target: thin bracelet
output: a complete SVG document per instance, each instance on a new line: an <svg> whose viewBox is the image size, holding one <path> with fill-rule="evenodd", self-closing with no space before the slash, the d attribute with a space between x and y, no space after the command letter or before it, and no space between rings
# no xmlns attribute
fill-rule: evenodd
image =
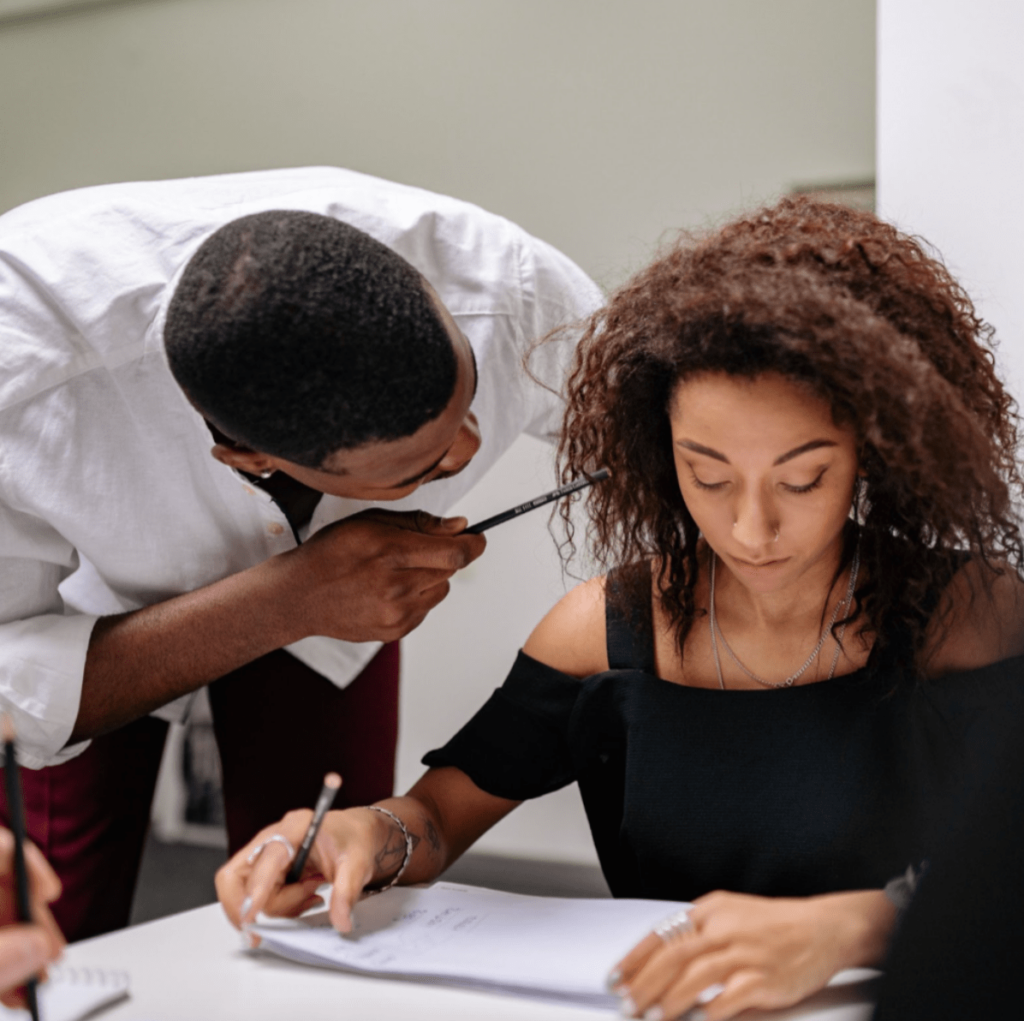
<svg viewBox="0 0 1024 1021"><path fill-rule="evenodd" d="M365 897L385 892L395 886L403 874L411 859L413 850L413 842L412 837L402 819L388 809L380 806L372 805L365 807L372 811L378 812L387 816L400 828L405 841L405 854L402 862L395 876L385 885L379 888L369 889L364 888L363 893Z"/></svg>

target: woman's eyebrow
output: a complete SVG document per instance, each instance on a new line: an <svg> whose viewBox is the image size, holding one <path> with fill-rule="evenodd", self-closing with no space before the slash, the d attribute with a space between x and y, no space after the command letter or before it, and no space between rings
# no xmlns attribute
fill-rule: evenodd
<svg viewBox="0 0 1024 1021"><path fill-rule="evenodd" d="M815 439L796 448L780 456L773 462L773 466L777 466L803 454L812 450L824 447L834 447L838 445L835 441L824 439Z"/></svg>
<svg viewBox="0 0 1024 1021"><path fill-rule="evenodd" d="M809 451L820 448L838 446L835 441L824 439L814 439L774 459L773 466L778 466ZM727 464L731 463L724 454L694 441L684 439L677 441L679 445L694 452L707 456Z"/></svg>

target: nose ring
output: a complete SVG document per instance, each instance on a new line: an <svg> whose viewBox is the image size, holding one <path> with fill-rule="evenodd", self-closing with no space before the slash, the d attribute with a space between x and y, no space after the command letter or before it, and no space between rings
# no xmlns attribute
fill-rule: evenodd
<svg viewBox="0 0 1024 1021"><path fill-rule="evenodd" d="M777 527L774 532L773 542L777 542L779 538L780 532ZM734 521L731 528L735 529L737 527L738 521Z"/></svg>

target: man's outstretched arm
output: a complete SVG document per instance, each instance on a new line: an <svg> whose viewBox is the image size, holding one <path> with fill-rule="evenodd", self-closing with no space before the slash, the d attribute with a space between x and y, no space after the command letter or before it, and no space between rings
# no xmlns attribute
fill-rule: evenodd
<svg viewBox="0 0 1024 1021"><path fill-rule="evenodd" d="M80 706L69 745L111 731L267 653L313 634L355 641L393 641L413 630L448 593L450 577L482 554L486 542L479 536L457 534L467 525L464 518L439 519L421 512L401 513L373 510L326 527L299 547L203 588L133 612L99 619L94 629L87 653Z"/></svg>

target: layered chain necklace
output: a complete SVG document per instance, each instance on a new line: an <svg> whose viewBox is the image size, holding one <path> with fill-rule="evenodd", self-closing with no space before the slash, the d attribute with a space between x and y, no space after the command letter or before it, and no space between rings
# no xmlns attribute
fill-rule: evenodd
<svg viewBox="0 0 1024 1021"><path fill-rule="evenodd" d="M709 621L712 650L720 689L725 690L717 639L721 638L721 643L732 660L744 674L762 686L776 689L792 687L816 659L830 634L841 610L844 606L848 615L855 590L860 561L859 542L853 559L848 588L845 598L838 602L817 644L803 665L794 673L781 682L774 682L761 677L745 666L730 647L717 621L715 611L715 568L717 555L711 551L709 606ZM842 642L847 626L845 621L839 632L836 648L828 675L830 681L833 677L838 663Z"/></svg>

